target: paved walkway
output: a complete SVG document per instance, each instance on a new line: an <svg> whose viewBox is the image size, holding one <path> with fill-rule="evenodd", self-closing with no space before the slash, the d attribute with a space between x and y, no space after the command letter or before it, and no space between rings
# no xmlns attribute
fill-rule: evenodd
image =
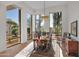
<svg viewBox="0 0 79 59"><path fill-rule="evenodd" d="M30 44L18 53L15 57L29 57L31 54L34 48L33 43L32 41Z"/></svg>

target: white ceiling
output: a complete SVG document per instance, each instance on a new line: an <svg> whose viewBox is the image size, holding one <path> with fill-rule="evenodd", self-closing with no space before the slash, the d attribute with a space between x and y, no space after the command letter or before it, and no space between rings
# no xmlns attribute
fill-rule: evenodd
<svg viewBox="0 0 79 59"><path fill-rule="evenodd" d="M26 2L24 3L33 9L36 10L40 10L44 8L44 1L28 1ZM47 8L53 6L59 5L63 5L67 4L67 1L45 1L45 8Z"/></svg>

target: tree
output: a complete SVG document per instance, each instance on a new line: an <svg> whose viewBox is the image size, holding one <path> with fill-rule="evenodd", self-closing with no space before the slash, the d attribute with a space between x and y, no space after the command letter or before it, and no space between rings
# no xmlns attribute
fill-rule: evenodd
<svg viewBox="0 0 79 59"><path fill-rule="evenodd" d="M18 24L10 19L7 19L7 23L12 25L16 25Z"/></svg>
<svg viewBox="0 0 79 59"><path fill-rule="evenodd" d="M54 24L55 32L58 36L60 33L60 28L61 24L60 23L62 14L60 13L62 12L56 12L58 13L54 13L53 19L54 17Z"/></svg>
<svg viewBox="0 0 79 59"><path fill-rule="evenodd" d="M30 33L30 28L27 28L27 32Z"/></svg>
<svg viewBox="0 0 79 59"><path fill-rule="evenodd" d="M18 33L18 28L13 28L12 31L12 35L15 35L16 38Z"/></svg>
<svg viewBox="0 0 79 59"><path fill-rule="evenodd" d="M18 32L18 24L10 19L7 19L7 23L9 26L9 35L15 35L15 37Z"/></svg>

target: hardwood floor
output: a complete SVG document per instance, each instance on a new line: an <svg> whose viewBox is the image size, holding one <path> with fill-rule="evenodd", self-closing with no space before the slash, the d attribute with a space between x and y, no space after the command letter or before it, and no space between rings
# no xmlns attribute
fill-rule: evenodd
<svg viewBox="0 0 79 59"><path fill-rule="evenodd" d="M31 42L33 41L31 40L29 40L25 43L16 45L9 48L6 49L8 50L1 52L0 53L0 57L13 57L18 53L24 48Z"/></svg>

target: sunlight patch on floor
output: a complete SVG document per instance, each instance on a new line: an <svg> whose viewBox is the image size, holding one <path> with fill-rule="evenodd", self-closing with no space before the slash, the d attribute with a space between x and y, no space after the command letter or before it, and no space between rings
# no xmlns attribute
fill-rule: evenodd
<svg viewBox="0 0 79 59"><path fill-rule="evenodd" d="M30 43L30 44L18 53L15 57L29 57L32 52L34 48L33 47L33 42Z"/></svg>
<svg viewBox="0 0 79 59"><path fill-rule="evenodd" d="M52 42L52 46L54 50L55 54L54 56L57 57L63 57L62 51L58 44L57 45L57 40L53 40Z"/></svg>

